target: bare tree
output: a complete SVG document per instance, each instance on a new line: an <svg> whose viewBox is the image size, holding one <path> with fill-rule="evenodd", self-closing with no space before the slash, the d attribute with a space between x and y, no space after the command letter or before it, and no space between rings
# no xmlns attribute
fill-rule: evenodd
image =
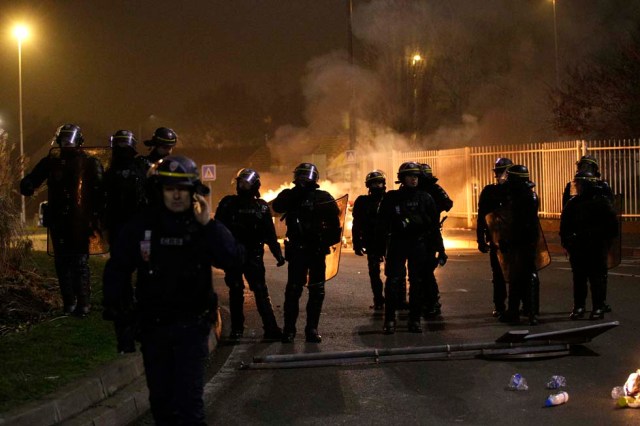
<svg viewBox="0 0 640 426"><path fill-rule="evenodd" d="M640 135L640 33L637 28L627 39L619 41L615 50L589 58L588 62L570 69L565 84L559 89L551 90L550 97L554 115L553 126L562 135L586 138L632 137Z"/></svg>

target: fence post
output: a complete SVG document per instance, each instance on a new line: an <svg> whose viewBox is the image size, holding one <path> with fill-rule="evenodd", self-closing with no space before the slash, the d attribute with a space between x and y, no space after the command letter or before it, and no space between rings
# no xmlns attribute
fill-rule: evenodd
<svg viewBox="0 0 640 426"><path fill-rule="evenodd" d="M471 151L470 147L465 147L464 152L465 175L466 189L465 193L466 197L467 215L467 227L472 229L472 219L474 207L472 203L471 163Z"/></svg>

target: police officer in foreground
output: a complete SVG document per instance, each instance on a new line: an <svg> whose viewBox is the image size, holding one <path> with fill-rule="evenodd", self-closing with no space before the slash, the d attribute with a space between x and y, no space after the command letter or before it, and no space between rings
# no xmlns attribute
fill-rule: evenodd
<svg viewBox="0 0 640 426"><path fill-rule="evenodd" d="M244 326L243 306L244 302L244 287L243 274L254 296L257 309L262 319L265 340L282 339L282 331L277 325L265 279L264 252L264 244L267 244L279 267L285 264L285 260L278 242L270 209L267 203L261 199L259 189L261 185L259 174L255 170L248 168L243 168L236 174L236 189L237 195L227 195L220 201L214 218L227 226L234 236L246 248L246 262L241 269L226 270L225 282L229 290L229 300L231 319L231 326L230 339L238 339L243 336Z"/></svg>
<svg viewBox="0 0 640 426"><path fill-rule="evenodd" d="M36 190L46 179L48 187L48 203L44 222L49 231L54 251L54 261L63 302L64 313L85 316L89 313L91 305L90 269L88 263L90 239L94 233L101 233L100 215L104 207L103 168L99 160L87 154L81 147L84 141L80 127L74 124L65 124L58 128L52 143L57 145L48 155L39 161L31 173L24 177L20 183L20 193L25 196L32 196Z"/></svg>
<svg viewBox="0 0 640 426"><path fill-rule="evenodd" d="M431 165L424 163L419 165L421 172L418 181L418 189L427 192L434 200L438 214L439 222L439 226L441 227L440 217L443 212L448 212L453 206L453 201L445 190L438 183L438 178L434 176ZM438 286L434 271L440 263L435 257L430 260L431 266L425 269L425 307L424 314L426 318L434 318L441 314L441 306ZM441 266L445 265L442 262Z"/></svg>
<svg viewBox="0 0 640 426"><path fill-rule="evenodd" d="M159 127L154 132L151 139L144 141L144 145L150 148L149 152L146 156L142 156L142 160L144 161L146 167L145 172L154 164L160 160L171 154L173 149L177 143L177 134L172 129L165 127Z"/></svg>
<svg viewBox="0 0 640 426"><path fill-rule="evenodd" d="M571 198L564 207L561 216L560 230L561 244L568 251L573 277L573 297L574 305L569 319L576 320L584 317L587 293L587 281L591 285L592 308L589 320L603 319L606 311L605 305L607 272L607 257L612 241L618 235L618 223L616 214L606 195L601 192L598 187L598 179L592 171L578 171L574 178L574 182L577 194Z"/></svg>
<svg viewBox="0 0 640 426"><path fill-rule="evenodd" d="M494 307L493 314L494 317L499 317L506 309L507 292L506 283L497 255L497 242L493 242L486 221L486 215L495 211L501 206L504 189L501 185L503 184L506 178L506 171L513 163L511 159L505 157L501 157L496 160L493 170L495 178L495 183L489 184L484 187L479 195L477 225L476 230L478 250L483 253L489 253L489 258L492 272L493 298Z"/></svg>
<svg viewBox="0 0 640 426"><path fill-rule="evenodd" d="M405 162L399 168L398 173L399 189L387 192L381 203L376 224L376 237L386 246L385 285L385 316L383 330L384 334L394 334L396 329L396 309L398 309L400 286L404 281L407 268L410 286L409 293L409 302L410 306L408 328L410 332L421 333L422 329L420 321L424 300L426 268L431 266L431 259L437 258L442 265L447 261L439 225L438 211L432 197L427 193L418 189L418 180L421 173L419 164L414 162Z"/></svg>
<svg viewBox="0 0 640 426"><path fill-rule="evenodd" d="M508 309L499 316L500 322L519 323L519 308L522 301L524 311L528 317L530 326L538 323L536 316L539 310L539 283L536 267L537 244L539 236L538 203L537 194L532 190L535 185L529 178L529 169L523 165L513 165L506 169L506 178L501 206L502 214L506 219L505 232L500 236L499 247L508 271L507 280L509 284L508 299Z"/></svg>
<svg viewBox="0 0 640 426"><path fill-rule="evenodd" d="M205 424L203 393L205 360L208 354L208 340L212 319L217 316L217 298L212 286L212 266L225 269L238 267L242 264L243 250L225 226L210 218L210 209L204 197L198 193L199 185L197 166L191 159L181 156L167 156L157 167L153 181L157 200L145 212L128 223L120 234L112 255L112 261L104 267L104 317L108 320L128 321L137 331L144 362L151 410L155 423L159 425L188 424ZM138 272L134 298L130 285L133 272Z"/></svg>
<svg viewBox="0 0 640 426"><path fill-rule="evenodd" d="M361 195L355 200L353 208L353 221L352 234L353 246L355 254L359 256L366 254L367 258L369 276L373 295L373 310L382 310L384 306L383 284L380 275L381 270L379 265L383 262L384 248L376 246L375 229L376 219L379 206L383 198L386 191L386 176L381 170L373 170L365 177L365 184L368 189L368 195Z"/></svg>
<svg viewBox="0 0 640 426"><path fill-rule="evenodd" d="M145 181L146 177L144 162L137 156L137 141L133 133L128 130L118 130L110 137L110 143L112 158L109 168L105 171L106 208L105 223L109 239L109 245L113 246L122 227L134 216L140 212L146 205Z"/></svg>
<svg viewBox="0 0 640 426"><path fill-rule="evenodd" d="M320 343L322 339L318 331L318 326L325 294L326 268L326 257L330 252L330 247L341 241L340 211L336 201L328 192L318 189L319 174L316 165L309 163L301 163L295 169L293 175L294 187L280 192L272 204L273 211L284 215L287 229L285 245L285 255L288 262L288 278L285 292L284 313L283 343L292 343L296 334L296 323L299 312L299 302L304 286L308 283L309 296L306 308L307 320L305 331L306 343Z"/></svg>

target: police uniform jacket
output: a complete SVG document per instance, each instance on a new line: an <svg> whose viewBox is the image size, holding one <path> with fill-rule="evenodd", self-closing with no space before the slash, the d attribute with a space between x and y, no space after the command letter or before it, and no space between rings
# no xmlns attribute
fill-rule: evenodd
<svg viewBox="0 0 640 426"><path fill-rule="evenodd" d="M375 233L376 219L378 212L379 206L384 196L384 192L380 194L375 194L361 195L355 200L353 208L353 220L352 235L354 248L363 248L376 251L376 245ZM382 250L377 250L379 253Z"/></svg>
<svg viewBox="0 0 640 426"><path fill-rule="evenodd" d="M277 238L270 208L266 202L249 194L244 195L227 195L220 202L216 211L215 219L220 221L230 230L233 235L243 246L249 250L254 250L263 251L263 244L267 244L274 256L280 254L280 247Z"/></svg>
<svg viewBox="0 0 640 426"><path fill-rule="evenodd" d="M491 242L491 235L486 220L486 215L493 212L499 208L504 197L504 188L501 184L493 183L485 186L480 193L478 204L478 212L476 232L477 236L477 243Z"/></svg>
<svg viewBox="0 0 640 426"><path fill-rule="evenodd" d="M105 267L104 280L104 307L115 317L126 312L133 303L130 286L132 272L137 271L137 280L135 288L135 309L142 323L170 323L198 318L216 308L216 298L212 285L212 266L220 268L238 268L243 262L243 250L225 226L217 221L212 220L203 226L194 217L192 210L182 213L174 213L161 206L144 215L140 215L126 225L120 234L111 258Z"/></svg>
<svg viewBox="0 0 640 426"><path fill-rule="evenodd" d="M299 185L293 188L281 191L273 202L272 207L275 212L284 214L287 228L287 239L293 245L324 250L339 242L341 238L340 211L334 198L328 192L314 188L304 188Z"/></svg>
<svg viewBox="0 0 640 426"><path fill-rule="evenodd" d="M49 155L40 160L32 171L20 182L20 191L22 195L29 196L33 195L36 189L46 180L48 185L48 203L45 220L46 226L56 229L64 229L66 233L71 232L67 237L77 241L87 239L98 225L98 219L104 208L103 166L96 157L87 155L82 148L56 148L51 151Z"/></svg>
<svg viewBox="0 0 640 426"><path fill-rule="evenodd" d="M571 251L608 249L612 239L618 235L618 222L616 214L606 196L598 193L595 187L586 193L574 196L566 204L561 215L560 229L561 245Z"/></svg>
<svg viewBox="0 0 640 426"><path fill-rule="evenodd" d="M439 252L445 251L439 225L439 214L433 198L426 192L418 189L402 186L397 190L388 191L381 203L376 225L376 235L379 241L388 241L388 239L397 239L414 240L423 239L432 250Z"/></svg>

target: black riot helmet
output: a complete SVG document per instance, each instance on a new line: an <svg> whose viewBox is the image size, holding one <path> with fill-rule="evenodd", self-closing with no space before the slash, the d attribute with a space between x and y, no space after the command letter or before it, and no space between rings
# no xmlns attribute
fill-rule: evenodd
<svg viewBox="0 0 640 426"><path fill-rule="evenodd" d="M513 165L506 169L506 183L526 183L530 186L534 183L530 181L530 175L529 171L527 167L523 165Z"/></svg>
<svg viewBox="0 0 640 426"><path fill-rule="evenodd" d="M430 165L426 163L421 163L420 165L419 163L420 169L420 177L423 178L433 178L433 173L432 169Z"/></svg>
<svg viewBox="0 0 640 426"><path fill-rule="evenodd" d="M594 177L598 177L599 166L598 162L594 156L590 155L583 155L580 159L576 164L578 171L589 171L594 173Z"/></svg>
<svg viewBox="0 0 640 426"><path fill-rule="evenodd" d="M61 147L73 147L73 148L81 146L84 141L84 138L80 127L74 124L65 124L57 128L55 136L52 143L57 143Z"/></svg>
<svg viewBox="0 0 640 426"><path fill-rule="evenodd" d="M252 169L248 168L244 168L239 170L236 176L236 187L238 192L244 191L251 192L257 192L261 185L260 176L258 172Z"/></svg>
<svg viewBox="0 0 640 426"><path fill-rule="evenodd" d="M499 157L496 161L494 166L493 171L497 173L502 173L508 168L513 165L513 161L509 158L503 157Z"/></svg>
<svg viewBox="0 0 640 426"><path fill-rule="evenodd" d="M173 185L194 187L201 184L198 178L199 177L198 170L196 163L188 157L176 155L170 155L160 160L154 170L153 174L160 185Z"/></svg>
<svg viewBox="0 0 640 426"><path fill-rule="evenodd" d="M578 193L583 193L587 192L591 190L597 185L598 179L593 171L581 170L574 175L574 181Z"/></svg>
<svg viewBox="0 0 640 426"><path fill-rule="evenodd" d="M144 144L149 147L160 146L172 147L176 145L177 141L177 136L175 132L171 129L166 127L161 127L156 129L151 139L144 141Z"/></svg>
<svg viewBox="0 0 640 426"><path fill-rule="evenodd" d="M128 147L136 151L137 141L132 131L126 130L118 130L111 136L110 141L110 148L119 147Z"/></svg>
<svg viewBox="0 0 640 426"><path fill-rule="evenodd" d="M372 183L378 182L382 182L383 186L386 186L386 176L383 171L377 170L373 170L367 174L365 180L365 184L367 188L370 188Z"/></svg>
<svg viewBox="0 0 640 426"><path fill-rule="evenodd" d="M400 165L397 175L398 180L399 181L395 183L402 183L403 178L406 176L415 176L419 177L421 173L420 165L415 162L405 162Z"/></svg>
<svg viewBox="0 0 640 426"><path fill-rule="evenodd" d="M307 182L311 182L317 184L319 177L318 169L314 164L310 163L302 163L297 166L293 172L293 182L296 183Z"/></svg>

